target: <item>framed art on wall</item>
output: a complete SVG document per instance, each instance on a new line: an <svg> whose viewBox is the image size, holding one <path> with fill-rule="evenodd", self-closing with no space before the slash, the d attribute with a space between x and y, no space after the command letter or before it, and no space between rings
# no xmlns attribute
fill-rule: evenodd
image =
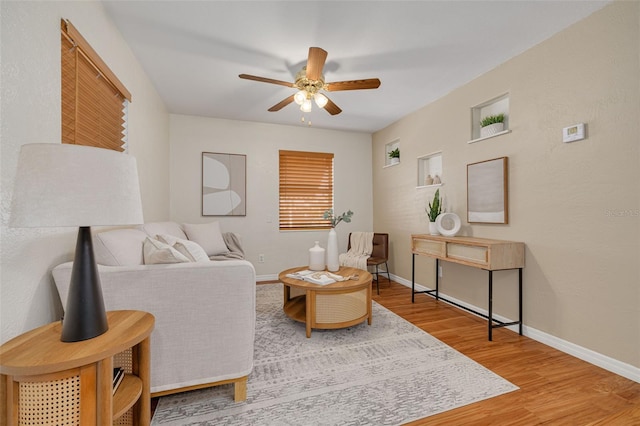
<svg viewBox="0 0 640 426"><path fill-rule="evenodd" d="M489 223L508 224L508 157L501 157L495 159L469 164L467 166L467 221L470 223Z"/></svg>
<svg viewBox="0 0 640 426"><path fill-rule="evenodd" d="M202 152L202 216L246 216L246 155Z"/></svg>

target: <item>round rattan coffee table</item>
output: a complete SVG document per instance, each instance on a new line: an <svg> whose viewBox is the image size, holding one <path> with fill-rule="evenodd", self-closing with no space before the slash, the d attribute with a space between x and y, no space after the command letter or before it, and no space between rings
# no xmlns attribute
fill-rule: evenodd
<svg viewBox="0 0 640 426"><path fill-rule="evenodd" d="M284 302L283 309L286 315L295 320L306 324L306 336L310 338L312 329L332 329L343 328L358 324L366 320L371 324L372 320L372 306L371 291L372 275L366 271L350 267L341 267L335 274L345 277L357 275L357 279L353 279L322 285L288 277L287 275L303 270L309 267L296 267L281 272L278 278L284 285Z"/></svg>

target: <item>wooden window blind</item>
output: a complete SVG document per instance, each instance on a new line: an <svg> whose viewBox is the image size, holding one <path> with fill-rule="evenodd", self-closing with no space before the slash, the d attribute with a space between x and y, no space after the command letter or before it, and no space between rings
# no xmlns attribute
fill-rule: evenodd
<svg viewBox="0 0 640 426"><path fill-rule="evenodd" d="M290 151L280 150L279 155L279 218L280 230L331 229L331 221L322 217L325 211L333 208L333 184L334 180L333 165L334 154L328 153Z"/></svg>
<svg viewBox="0 0 640 426"><path fill-rule="evenodd" d="M125 87L69 21L61 20L61 81L62 143L92 146L124 152L126 144L126 115L127 103L131 101L131 95Z"/></svg>

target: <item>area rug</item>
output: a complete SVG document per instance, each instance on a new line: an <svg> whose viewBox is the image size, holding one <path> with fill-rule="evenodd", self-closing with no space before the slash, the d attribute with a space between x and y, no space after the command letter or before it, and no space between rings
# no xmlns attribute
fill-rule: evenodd
<svg viewBox="0 0 640 426"><path fill-rule="evenodd" d="M373 321L371 326L365 323L339 330L313 330L310 338L306 338L304 324L291 320L282 311L282 284L257 285L257 315L254 369L248 380L246 402L234 403L231 385L183 393L160 398L151 425L399 425L516 390L514 385L373 301Z"/></svg>

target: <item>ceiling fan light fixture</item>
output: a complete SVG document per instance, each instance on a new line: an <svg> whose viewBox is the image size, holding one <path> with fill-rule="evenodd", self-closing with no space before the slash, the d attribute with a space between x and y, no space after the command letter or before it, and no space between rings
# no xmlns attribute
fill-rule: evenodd
<svg viewBox="0 0 640 426"><path fill-rule="evenodd" d="M315 93L314 95L314 99L316 103L319 108L324 108L326 105L328 101L328 98L324 95L321 93Z"/></svg>
<svg viewBox="0 0 640 426"><path fill-rule="evenodd" d="M305 99L300 108L302 112L311 112L312 108L312 104L310 99Z"/></svg>
<svg viewBox="0 0 640 426"><path fill-rule="evenodd" d="M294 96L294 100L296 104L301 105L302 105L307 98L307 92L303 90L299 90Z"/></svg>

